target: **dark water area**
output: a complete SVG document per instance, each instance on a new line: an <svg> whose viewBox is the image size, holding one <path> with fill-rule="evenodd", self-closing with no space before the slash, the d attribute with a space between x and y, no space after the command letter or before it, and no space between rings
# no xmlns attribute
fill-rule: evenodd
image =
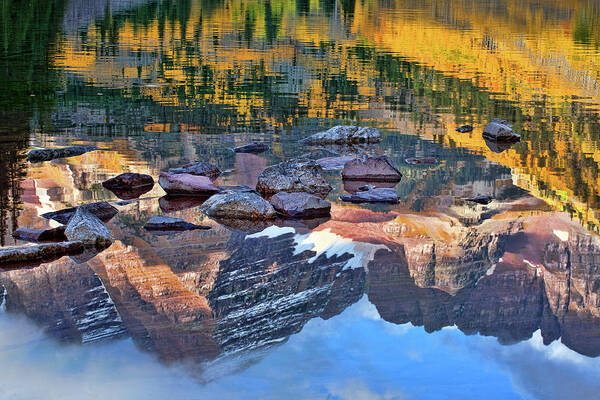
<svg viewBox="0 0 600 400"><path fill-rule="evenodd" d="M13 237L15 229L58 227L41 214L97 201L111 202L119 213L106 224L116 240L104 251L68 256L31 265L0 267L0 399L158 398L429 399L592 399L600 397L600 83L600 5L590 0L329 1L65 0L0 0L0 248L28 244ZM376 127L384 137L379 145L329 149L342 154L388 155L404 176L396 186L400 204L349 204L338 199L353 188L336 170L323 172L330 185L331 217L314 220L277 219L267 223L224 223L205 216L199 209L204 199L167 197L158 184L140 197L124 202L101 183L126 171L152 175L156 181L160 172L196 161L212 162L223 171L217 184L256 186L259 173L269 166L300 155L318 158L327 152L299 140L339 124ZM30 149L93 144L100 149L77 156L38 163L27 162ZM142 228L155 215L174 216L212 229L158 234ZM521 142L500 148L482 137L483 127L494 118L508 120ZM258 154L234 153L231 148L254 141L268 144L271 150ZM480 195L492 196L493 202L483 206L463 199ZM412 165L407 158L436 158L436 163ZM456 127L472 124L473 132L458 133Z"/></svg>

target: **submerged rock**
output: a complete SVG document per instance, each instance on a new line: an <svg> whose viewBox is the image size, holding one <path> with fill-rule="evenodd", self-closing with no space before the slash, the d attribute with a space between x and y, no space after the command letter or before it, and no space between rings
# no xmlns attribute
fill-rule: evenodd
<svg viewBox="0 0 600 400"><path fill-rule="evenodd" d="M480 195L470 198L466 198L465 201L474 202L479 204L486 205L492 202L493 198L487 195Z"/></svg>
<svg viewBox="0 0 600 400"><path fill-rule="evenodd" d="M102 202L91 203L83 205L77 207L73 207L57 211L46 213L41 215L43 218L52 219L62 224L66 225L78 209L82 209L94 215L104 222L108 221L118 213L118 210L107 202L102 201Z"/></svg>
<svg viewBox="0 0 600 400"><path fill-rule="evenodd" d="M78 145L74 146L60 148L51 148L39 149L33 150L28 153L27 158L29 162L39 162L48 161L59 158L64 158L76 156L81 155L88 152L98 150L98 147L91 145Z"/></svg>
<svg viewBox="0 0 600 400"><path fill-rule="evenodd" d="M213 180L220 176L222 172L218 167L212 164L205 162L199 162L187 164L181 167L172 169L167 172L170 174L187 174L201 176L206 176Z"/></svg>
<svg viewBox="0 0 600 400"><path fill-rule="evenodd" d="M210 196L190 197L192 196L175 196L175 197L167 195L160 198L159 201L159 206L162 212L169 213L186 209L198 207L202 205Z"/></svg>
<svg viewBox="0 0 600 400"><path fill-rule="evenodd" d="M127 190L136 189L141 187L150 186L154 185L154 181L152 177L148 175L144 174L132 173L124 173L109 179L103 182L102 184L106 189L111 190Z"/></svg>
<svg viewBox="0 0 600 400"><path fill-rule="evenodd" d="M38 229L19 228L12 233L12 236L16 239L24 241L34 242L55 241L63 241L67 240L65 233L66 226L61 226L56 228Z"/></svg>
<svg viewBox="0 0 600 400"><path fill-rule="evenodd" d="M71 241L80 241L87 245L92 245L100 247L105 247L112 243L112 235L104 223L93 214L82 208L78 208L74 215L70 220L65 230L66 237Z"/></svg>
<svg viewBox="0 0 600 400"><path fill-rule="evenodd" d="M193 224L178 218L174 218L166 216L154 216L148 220L144 226L145 230L156 231L179 231L196 230L200 229L204 230L211 229L209 226L205 226Z"/></svg>
<svg viewBox="0 0 600 400"><path fill-rule="evenodd" d="M202 211L207 215L215 218L261 220L274 218L276 214L274 208L265 200L257 194L250 192L229 192L215 195L208 199L201 207Z"/></svg>
<svg viewBox="0 0 600 400"><path fill-rule="evenodd" d="M463 125L456 129L457 132L462 133L467 133L473 131L473 126L469 125Z"/></svg>
<svg viewBox="0 0 600 400"><path fill-rule="evenodd" d="M358 203L391 203L396 204L399 200L398 195L395 189L387 188L375 188L367 190L358 192L350 195L341 195L340 199L347 202Z"/></svg>
<svg viewBox="0 0 600 400"><path fill-rule="evenodd" d="M84 247L83 243L79 241L72 242L65 242L40 244L32 246L23 246L3 248L0 249L0 264L17 264L38 261L46 261L56 259L66 255L79 253L83 251Z"/></svg>
<svg viewBox="0 0 600 400"><path fill-rule="evenodd" d="M175 195L208 195L220 192L219 188L214 185L211 179L205 176L186 174L173 174L162 172L159 178L159 184L168 194Z"/></svg>
<svg viewBox="0 0 600 400"><path fill-rule="evenodd" d="M394 188L398 185L398 181L391 182L371 181L349 180L343 180L343 189L349 193L353 193L361 191L368 190L367 187L378 188Z"/></svg>
<svg viewBox="0 0 600 400"><path fill-rule="evenodd" d="M384 156L380 156L378 157L371 157L356 159L345 164L342 174L342 179L347 180L373 181L394 182L401 181L402 175L396 168L388 157Z"/></svg>
<svg viewBox="0 0 600 400"><path fill-rule="evenodd" d="M293 193L279 192L271 197L270 202L276 211L284 215L297 218L309 218L322 217L330 215L331 205L330 203L318 197L308 193L302 192Z"/></svg>
<svg viewBox="0 0 600 400"><path fill-rule="evenodd" d="M292 159L267 168L259 175L256 188L261 194L269 195L281 192L305 192L317 195L323 198L333 189L322 175L322 167L313 160L305 159Z"/></svg>
<svg viewBox="0 0 600 400"><path fill-rule="evenodd" d="M255 142L251 143L233 148L233 151L237 153L261 153L269 150L270 148L267 144Z"/></svg>
<svg viewBox="0 0 600 400"><path fill-rule="evenodd" d="M316 162L325 170L336 170L343 169L346 163L352 161L357 158L353 156L340 156L338 157L328 157L317 159Z"/></svg>
<svg viewBox="0 0 600 400"><path fill-rule="evenodd" d="M344 144L367 143L373 143L380 142L382 139L381 135L378 130L374 128L351 126L336 126L326 131L321 132L304 139L300 142L307 144L315 145L324 144Z"/></svg>
<svg viewBox="0 0 600 400"><path fill-rule="evenodd" d="M153 189L153 185L146 185L148 186L143 186L133 189L112 189L111 192L120 199L125 200L129 200L136 199L147 193Z"/></svg>
<svg viewBox="0 0 600 400"><path fill-rule="evenodd" d="M500 141L515 142L520 141L520 136L513 131L511 125L507 121L499 119L495 119L488 123L485 127L483 133L483 137L491 140Z"/></svg>
<svg viewBox="0 0 600 400"><path fill-rule="evenodd" d="M436 158L430 157L420 157L416 158L409 158L405 159L405 162L410 165L432 165L437 164L438 160Z"/></svg>

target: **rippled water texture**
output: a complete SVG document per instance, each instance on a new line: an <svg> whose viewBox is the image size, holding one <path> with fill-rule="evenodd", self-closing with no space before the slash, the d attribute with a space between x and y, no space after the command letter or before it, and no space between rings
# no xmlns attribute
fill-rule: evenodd
<svg viewBox="0 0 600 400"><path fill-rule="evenodd" d="M0 0L0 246L26 245L12 236L15 229L59 226L40 214L95 201L110 201L120 212L106 224L116 240L108 249L0 271L0 399L127 398L535 399L598 398L600 391L600 148L600 5L594 0L269 0L100 0ZM359 205L340 202L339 196L354 188L335 171L324 172L333 189L331 218L303 221L278 219L268 224L223 224L203 216L199 209L203 199L167 197L158 184L140 197L124 202L101 184L124 171L153 175L195 161L210 161L224 171L218 184L255 186L261 170L297 155L323 156L324 150L299 144L300 139L338 124L376 127L384 134L381 145L335 151L389 156L402 173L399 205ZM158 235L142 228L148 218L162 213L213 228ZM30 164L25 155L34 148L89 144L101 148L83 155ZM509 121L522 140L512 146L500 146L482 139L484 125L495 117ZM270 150L260 154L234 153L231 148L253 141L268 143ZM488 206L465 202L464 198L481 195L494 197ZM437 163L412 165L406 158L434 157ZM458 133L457 126L473 124L473 132Z"/></svg>

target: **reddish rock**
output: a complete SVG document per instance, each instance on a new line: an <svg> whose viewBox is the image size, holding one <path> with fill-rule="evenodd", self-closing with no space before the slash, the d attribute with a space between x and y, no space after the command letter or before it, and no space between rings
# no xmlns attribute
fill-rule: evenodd
<svg viewBox="0 0 600 400"><path fill-rule="evenodd" d="M56 228L40 229L33 229L19 228L13 232L12 236L16 239L24 241L34 242L55 241L66 241L67 239L64 233L66 226L61 226Z"/></svg>
<svg viewBox="0 0 600 400"><path fill-rule="evenodd" d="M103 182L102 185L109 190L129 190L139 188L141 187L154 185L154 181L152 177L148 175L135 173L124 173L109 179Z"/></svg>
<svg viewBox="0 0 600 400"><path fill-rule="evenodd" d="M388 157L384 156L378 157L370 157L353 160L345 164L342 174L343 180L379 181L388 182L397 182L401 180L402 175L396 168Z"/></svg>
<svg viewBox="0 0 600 400"><path fill-rule="evenodd" d="M176 196L167 196L160 197L159 202L159 206L161 210L165 213L169 213L173 212L201 206L210 196L194 197L184 196L186 197Z"/></svg>
<svg viewBox="0 0 600 400"><path fill-rule="evenodd" d="M330 203L316 196L303 192L294 193L280 192L271 197L270 202L275 209L275 210L284 215L297 218L307 218L322 217L330 215L331 205Z"/></svg>
<svg viewBox="0 0 600 400"><path fill-rule="evenodd" d="M173 174L162 172L159 178L159 184L168 194L177 195L196 195L200 196L218 193L220 191L218 187L214 185L210 178L203 176L187 174Z"/></svg>

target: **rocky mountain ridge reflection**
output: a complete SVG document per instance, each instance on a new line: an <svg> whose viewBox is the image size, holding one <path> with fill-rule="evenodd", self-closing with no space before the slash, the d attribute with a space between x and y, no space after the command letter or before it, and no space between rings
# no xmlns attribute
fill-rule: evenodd
<svg viewBox="0 0 600 400"><path fill-rule="evenodd" d="M245 354L262 354L301 330L311 318L329 319L366 295L384 320L396 324L410 323L431 332L453 325L465 333L495 336L504 345L526 340L539 329L546 345L558 339L571 350L590 357L600 356L600 324L599 291L600 241L563 213L539 213L527 197L501 203L495 216L467 227L448 212L378 212L360 208L334 206L332 218L313 229L275 225L251 235L213 223L213 230L154 236L116 218L108 224L117 240L111 247L85 263L67 258L28 269L0 273L0 288L4 288L6 311L26 315L60 341L86 343L129 335L140 348L158 356L164 362L182 362L201 375L203 362ZM196 209L178 211L191 220ZM485 207L461 205L474 211ZM121 213L136 212L135 207Z"/></svg>

